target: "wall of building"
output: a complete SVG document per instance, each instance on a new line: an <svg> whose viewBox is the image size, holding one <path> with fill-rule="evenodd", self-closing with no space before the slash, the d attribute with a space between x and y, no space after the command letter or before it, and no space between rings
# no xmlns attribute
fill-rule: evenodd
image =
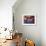
<svg viewBox="0 0 46 46"><path fill-rule="evenodd" d="M46 46L46 0L42 0L41 3L41 18L40 16L41 22L40 21L41 24L41 36L42 46Z"/></svg>
<svg viewBox="0 0 46 46"><path fill-rule="evenodd" d="M26 40L26 38L29 39L34 40L36 45L37 46L41 46L41 28L40 30L41 26L40 28L41 22L39 21L41 21L40 17L41 7L41 1L39 0L24 0L20 3L21 4L16 7L18 8L14 7L13 11L14 9L14 15L15 23L14 21L15 26L15 30L18 30L18 32L22 32L23 34L23 36ZM36 16L36 25L23 25L22 22L22 16L26 14L27 15L35 14L33 15ZM14 6L16 6L15 4Z"/></svg>

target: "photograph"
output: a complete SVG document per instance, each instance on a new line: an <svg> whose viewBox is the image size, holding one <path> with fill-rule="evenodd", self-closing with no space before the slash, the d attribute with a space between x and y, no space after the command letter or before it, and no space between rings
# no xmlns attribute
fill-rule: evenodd
<svg viewBox="0 0 46 46"><path fill-rule="evenodd" d="M35 16L33 15L24 15L22 20L24 25L30 25L35 24Z"/></svg>

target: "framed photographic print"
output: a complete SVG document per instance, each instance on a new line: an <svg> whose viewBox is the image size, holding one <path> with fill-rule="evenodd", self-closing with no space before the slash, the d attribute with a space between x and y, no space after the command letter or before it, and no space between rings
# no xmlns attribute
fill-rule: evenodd
<svg viewBox="0 0 46 46"><path fill-rule="evenodd" d="M35 25L36 23L36 16L32 15L23 15L22 18L22 24L25 25Z"/></svg>

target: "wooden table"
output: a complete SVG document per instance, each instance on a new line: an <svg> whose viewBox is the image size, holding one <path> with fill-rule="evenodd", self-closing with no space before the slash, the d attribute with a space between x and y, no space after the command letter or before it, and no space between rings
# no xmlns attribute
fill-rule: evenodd
<svg viewBox="0 0 46 46"><path fill-rule="evenodd" d="M22 33L15 33L15 36L14 34L13 39L15 39L16 45L17 46L21 46L22 42Z"/></svg>

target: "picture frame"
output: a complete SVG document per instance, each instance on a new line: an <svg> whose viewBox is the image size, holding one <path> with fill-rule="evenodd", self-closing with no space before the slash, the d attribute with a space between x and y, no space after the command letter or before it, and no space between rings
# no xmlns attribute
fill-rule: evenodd
<svg viewBox="0 0 46 46"><path fill-rule="evenodd" d="M36 25L36 16L34 15L23 15L22 18L22 24L25 25Z"/></svg>

